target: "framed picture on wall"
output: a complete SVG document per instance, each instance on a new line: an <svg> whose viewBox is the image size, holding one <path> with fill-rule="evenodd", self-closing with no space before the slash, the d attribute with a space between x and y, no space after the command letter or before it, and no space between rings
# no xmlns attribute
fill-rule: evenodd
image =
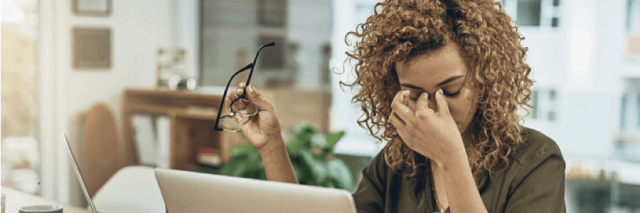
<svg viewBox="0 0 640 213"><path fill-rule="evenodd" d="M75 15L80 16L110 16L112 9L112 0L72 0L72 10Z"/></svg>
<svg viewBox="0 0 640 213"><path fill-rule="evenodd" d="M107 28L92 28L74 27L72 31L72 63L74 69L98 69L106 71L106 70L111 68L112 58L111 29Z"/></svg>

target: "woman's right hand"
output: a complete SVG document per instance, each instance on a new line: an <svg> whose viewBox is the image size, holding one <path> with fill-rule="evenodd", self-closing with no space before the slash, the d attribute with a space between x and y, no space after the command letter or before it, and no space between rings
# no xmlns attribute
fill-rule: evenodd
<svg viewBox="0 0 640 213"><path fill-rule="evenodd" d="M258 111L256 115L248 117L244 115L240 121L242 125L242 132L252 145L260 151L263 148L268 144L278 143L283 141L282 138L280 125L273 106L266 98L266 97L259 93L253 86L245 87L244 83L240 83L240 86L234 91L230 91L225 100L225 108L228 108L230 103L245 92L248 92L245 97L257 107Z"/></svg>

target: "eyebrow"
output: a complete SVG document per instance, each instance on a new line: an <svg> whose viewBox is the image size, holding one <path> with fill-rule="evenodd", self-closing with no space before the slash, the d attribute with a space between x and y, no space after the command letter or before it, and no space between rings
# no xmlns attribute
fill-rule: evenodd
<svg viewBox="0 0 640 213"><path fill-rule="evenodd" d="M441 86L446 84L463 77L463 75L457 75L459 76L454 76L447 79L437 84L436 87L441 87ZM425 90L417 86L411 84L403 83L400 86L406 87L414 89L418 89Z"/></svg>

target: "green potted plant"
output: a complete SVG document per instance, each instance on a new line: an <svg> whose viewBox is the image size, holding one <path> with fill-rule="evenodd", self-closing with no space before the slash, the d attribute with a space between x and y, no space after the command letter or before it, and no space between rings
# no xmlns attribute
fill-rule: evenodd
<svg viewBox="0 0 640 213"><path fill-rule="evenodd" d="M344 135L345 131L324 135L318 134L314 126L307 124L299 124L292 130L293 136L286 144L286 148L289 154L297 179L300 184L344 189L354 193L355 187L354 178L350 170L342 160L335 158L334 153L334 147L337 143ZM251 144L247 144L234 147L231 152L232 158L224 165L217 170L218 174L228 175L238 177L261 179L265 180L267 179L262 160L258 151Z"/></svg>

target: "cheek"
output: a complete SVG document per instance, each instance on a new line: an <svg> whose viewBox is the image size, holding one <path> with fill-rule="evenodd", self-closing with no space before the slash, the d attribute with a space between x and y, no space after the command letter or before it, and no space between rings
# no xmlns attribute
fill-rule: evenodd
<svg viewBox="0 0 640 213"><path fill-rule="evenodd" d="M466 114L466 110L467 111L465 106L462 102L461 100L453 99L449 100L448 99L448 104L451 116L456 121L454 122L459 123L464 120L464 116L462 115Z"/></svg>
<svg viewBox="0 0 640 213"><path fill-rule="evenodd" d="M472 101L467 97L462 96L456 98L450 99L447 101L449 108L451 114L456 123L462 124L466 124L470 119L473 115L473 113L472 113L475 109L473 106Z"/></svg>

